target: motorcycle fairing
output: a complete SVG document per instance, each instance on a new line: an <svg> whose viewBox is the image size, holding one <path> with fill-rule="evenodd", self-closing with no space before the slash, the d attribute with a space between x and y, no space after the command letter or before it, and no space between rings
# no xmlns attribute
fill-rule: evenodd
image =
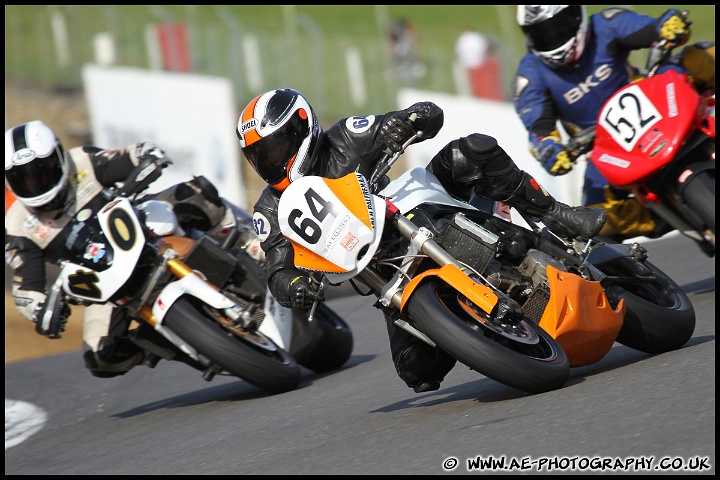
<svg viewBox="0 0 720 480"><path fill-rule="evenodd" d="M591 160L612 185L629 186L640 182L646 177L672 161L694 123L699 121L698 112L701 98L687 80L686 76L672 70L629 85L615 93L605 104L599 115Z"/></svg>
<svg viewBox="0 0 720 480"><path fill-rule="evenodd" d="M352 173L338 179L331 179L315 176L307 176L294 181L282 194L278 210L281 233L292 242L295 253L295 265L305 269L325 272L332 283L343 281L354 276L370 262L379 245L385 220L385 200L371 194L366 180L361 174Z"/></svg>
<svg viewBox="0 0 720 480"><path fill-rule="evenodd" d="M94 270L70 261L65 264L60 273L64 291L82 299L97 303L105 302L117 292L123 286L133 273L146 241L140 222L128 198L119 198L106 206L97 215L101 228L114 256L112 266L104 270Z"/></svg>
<svg viewBox="0 0 720 480"><path fill-rule="evenodd" d="M380 191L379 194L387 198L405 215L414 208L423 203L449 205L464 209L478 210L469 203L458 200L450 196L436 177L424 168L416 167L407 171Z"/></svg>
<svg viewBox="0 0 720 480"><path fill-rule="evenodd" d="M624 300L620 300L617 308L613 310L599 282L585 280L574 274L560 270L549 264L546 269L550 293L550 297L541 319L539 325L558 342L567 356L571 367L583 366L597 362L607 354L615 341L621 329L626 309Z"/></svg>
<svg viewBox="0 0 720 480"><path fill-rule="evenodd" d="M279 304L268 290L266 294L264 304L265 318L258 329L258 332L263 333L272 340L281 348L289 351L292 345L293 335L293 319L294 311Z"/></svg>
<svg viewBox="0 0 720 480"><path fill-rule="evenodd" d="M407 302L422 281L432 276L436 276L451 286L488 314L490 314L495 306L498 302L498 297L490 288L480 283L474 281L455 265L450 264L434 269L430 269L414 277L404 288L400 308L402 314L406 313L405 309Z"/></svg>
<svg viewBox="0 0 720 480"><path fill-rule="evenodd" d="M165 202L154 200L149 200L138 205L138 209L145 214L145 223L157 236L165 236L173 234L181 236L185 234L172 208Z"/></svg>
<svg viewBox="0 0 720 480"><path fill-rule="evenodd" d="M222 310L234 308L235 304L215 287L207 282L194 272L166 285L152 304L152 314L156 322L156 328L159 328L162 323L165 316L172 305L183 295L190 295L194 296L215 309Z"/></svg>

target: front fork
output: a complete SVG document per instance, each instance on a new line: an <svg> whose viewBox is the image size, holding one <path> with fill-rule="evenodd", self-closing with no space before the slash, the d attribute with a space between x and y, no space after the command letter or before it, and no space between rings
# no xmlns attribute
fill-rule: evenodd
<svg viewBox="0 0 720 480"><path fill-rule="evenodd" d="M143 296L137 316L158 330L170 306L183 294L189 294L201 300L213 308L220 310L235 323L246 329L253 321L253 308L242 308L220 292L219 288L206 280L181 260L175 250L168 248L163 253L163 263L156 270ZM167 271L179 279L165 286L150 306L147 301L160 278Z"/></svg>
<svg viewBox="0 0 720 480"><path fill-rule="evenodd" d="M379 302L386 307L393 305L400 313L404 313L407 303L420 283L431 277L437 277L455 289L488 314L500 303L497 314L503 314L507 309L508 302L502 301L490 287L475 281L465 273L467 269L434 240L431 232L424 228L418 226L395 210L388 218L401 235L411 241L408 255L409 261L403 264L391 280L384 279L377 270L368 266L358 274L379 294ZM397 318L393 323L434 347L434 342L401 318ZM423 258L418 253L428 257L438 264L440 268L430 269L415 276L415 272Z"/></svg>

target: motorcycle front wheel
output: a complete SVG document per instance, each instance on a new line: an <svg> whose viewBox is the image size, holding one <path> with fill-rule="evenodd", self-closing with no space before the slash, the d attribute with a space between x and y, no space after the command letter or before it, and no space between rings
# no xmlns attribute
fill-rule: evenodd
<svg viewBox="0 0 720 480"><path fill-rule="evenodd" d="M224 370L271 394L283 393L295 389L301 381L301 370L296 361L284 350L279 347L270 339L259 332L246 331L234 326L228 319L215 310L205 307L205 304L192 297L182 297L173 304L165 317L163 325L179 336L200 354L219 366Z"/></svg>
<svg viewBox="0 0 720 480"><path fill-rule="evenodd" d="M442 281L431 279L420 285L408 302L408 313L417 327L447 353L472 369L496 381L528 393L540 393L561 388L569 377L570 367L565 353L555 340L529 318L498 321L472 304L456 290Z"/></svg>

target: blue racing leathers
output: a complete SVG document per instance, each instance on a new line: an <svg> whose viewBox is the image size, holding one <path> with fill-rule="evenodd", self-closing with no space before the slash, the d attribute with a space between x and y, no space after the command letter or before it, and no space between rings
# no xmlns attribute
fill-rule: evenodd
<svg viewBox="0 0 720 480"><path fill-rule="evenodd" d="M529 51L522 58L513 81L514 106L529 134L531 151L537 156L538 146L549 137L557 136L558 120L569 135L595 124L600 110L607 99L616 91L629 83L638 72L628 62L629 53L634 50L651 47L659 37L659 20L621 8L610 8L591 16L586 47L580 59L566 66L551 67ZM586 169L583 196L583 205L595 205L604 202L604 187L608 182L589 161ZM555 174L563 174L570 170L555 167ZM551 165L545 165L549 172ZM667 68L680 68L675 65Z"/></svg>

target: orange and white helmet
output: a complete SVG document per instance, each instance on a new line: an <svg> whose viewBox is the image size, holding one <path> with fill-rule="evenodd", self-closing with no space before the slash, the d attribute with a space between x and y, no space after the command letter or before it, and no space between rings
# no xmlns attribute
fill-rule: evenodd
<svg viewBox="0 0 720 480"><path fill-rule="evenodd" d="M585 5L517 5L517 22L524 34L528 48L545 63L554 67L570 64L580 58L586 46L589 30Z"/></svg>
<svg viewBox="0 0 720 480"><path fill-rule="evenodd" d="M275 188L282 191L293 181L307 174L313 166L323 138L323 130L313 110L303 95L298 91L286 88L269 91L254 98L243 110L238 122L236 131L243 154L262 179Z"/></svg>

